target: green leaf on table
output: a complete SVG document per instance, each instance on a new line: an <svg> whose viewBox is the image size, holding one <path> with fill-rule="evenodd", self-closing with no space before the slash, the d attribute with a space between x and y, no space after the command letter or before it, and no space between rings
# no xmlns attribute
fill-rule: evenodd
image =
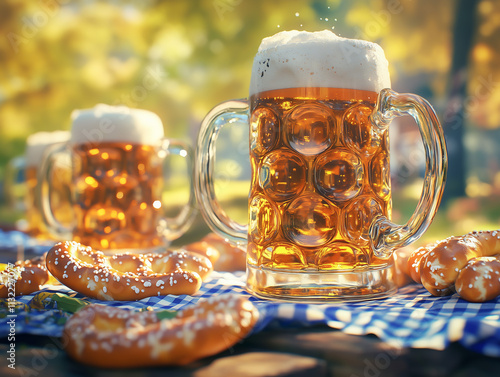
<svg viewBox="0 0 500 377"><path fill-rule="evenodd" d="M159 320L170 319L176 317L177 313L177 311L171 310L162 310L156 312L156 315Z"/></svg>
<svg viewBox="0 0 500 377"><path fill-rule="evenodd" d="M67 295L59 293L54 293L51 297L52 302L57 302L57 308L63 311L74 313L84 306L89 305L89 302L87 301L71 297Z"/></svg>

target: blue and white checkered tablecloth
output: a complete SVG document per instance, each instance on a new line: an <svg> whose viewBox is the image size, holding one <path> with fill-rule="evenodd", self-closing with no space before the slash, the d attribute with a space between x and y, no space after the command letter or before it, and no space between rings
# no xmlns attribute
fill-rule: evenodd
<svg viewBox="0 0 500 377"><path fill-rule="evenodd" d="M388 298L378 300L355 302L340 302L328 304L311 304L272 302L250 297L260 312L260 319L253 332L275 328L304 327L323 324L346 333L359 335L374 334L384 341L398 347L428 348L441 350L446 348L451 342L458 342L468 349L489 356L500 357L500 298L486 303L470 303L461 299L457 295L442 297L433 297L421 286L415 284L401 288L398 293ZM121 301L111 302L89 299L87 301L136 310L145 308L179 310L203 298L226 293L249 295L245 289L245 272L233 273L213 272L197 294L190 296L178 296L152 297L136 301ZM64 321L68 315L55 308L18 310L15 315L15 334L25 333L57 337L61 335ZM3 314L0 306L0 337L6 337L10 330L9 317L4 305ZM85 298L62 285L45 286L43 291L65 293L80 298ZM29 305L35 294L17 297L17 301Z"/></svg>
<svg viewBox="0 0 500 377"><path fill-rule="evenodd" d="M389 298L370 301L322 304L278 303L251 298L261 314L254 332L272 328L301 327L323 324L346 333L359 335L374 334L387 343L400 347L443 349L453 342L458 342L467 348L486 355L500 357L500 299L480 304L466 302L456 295L438 298L432 296L423 288L417 285L411 285L400 289L398 293ZM194 303L201 298L228 293L245 295L245 273L226 273L214 272L209 280L205 282L199 292L193 296L176 296L152 297L137 301L125 302L121 301L111 302L92 300L88 301L130 309L142 309L149 307L156 310L163 309L177 310ZM63 314L57 309L21 311L16 314L16 333L26 333L57 337L61 335L63 324L58 320ZM44 291L66 293L79 298L84 297L63 286L46 286ZM8 322L9 318L0 318L0 337L7 336L10 329ZM34 295L18 297L19 302L27 304L31 301Z"/></svg>

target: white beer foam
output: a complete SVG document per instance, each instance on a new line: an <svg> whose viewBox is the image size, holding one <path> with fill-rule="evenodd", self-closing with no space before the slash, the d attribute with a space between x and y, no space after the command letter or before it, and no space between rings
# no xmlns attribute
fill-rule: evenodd
<svg viewBox="0 0 500 377"><path fill-rule="evenodd" d="M73 111L71 115L72 119L71 140L72 144L100 143L101 142L122 142L147 145L159 145L164 137L164 131L162 122L158 115L150 111L139 109L135 109L124 106L111 106L103 104L98 104L93 108Z"/></svg>
<svg viewBox="0 0 500 377"><path fill-rule="evenodd" d="M52 132L38 132L28 136L26 143L25 156L26 166L36 166L40 165L42 158L43 154L48 147L56 143L67 142L70 138L70 131L54 131Z"/></svg>
<svg viewBox="0 0 500 377"><path fill-rule="evenodd" d="M329 30L311 32L291 30L278 33L273 36L263 39L254 59L250 87L250 95L269 90L302 87L314 87L347 88L378 92L383 89L391 86L387 60L383 50L378 44L362 40L351 39L340 37Z"/></svg>

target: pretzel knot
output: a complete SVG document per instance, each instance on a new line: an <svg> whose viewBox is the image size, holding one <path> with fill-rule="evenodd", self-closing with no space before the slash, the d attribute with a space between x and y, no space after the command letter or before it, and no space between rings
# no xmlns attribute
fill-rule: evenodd
<svg viewBox="0 0 500 377"><path fill-rule="evenodd" d="M18 261L12 266L7 266L7 268L0 272L0 298L4 298L29 294L39 290L43 284L45 284L49 281L50 277L45 264L45 255L33 259L22 261Z"/></svg>
<svg viewBox="0 0 500 377"><path fill-rule="evenodd" d="M209 259L201 255L184 251L170 251L160 254L132 254L128 253L106 256L101 252L75 242L66 241L57 244L48 251L46 259L47 267L50 272L59 282L80 293L89 297L109 301L113 300L128 301L137 300L152 296L175 295L192 295L198 291L204 278L213 270L212 265Z"/></svg>
<svg viewBox="0 0 500 377"><path fill-rule="evenodd" d="M210 356L229 348L245 337L254 327L258 319L258 311L247 296L228 294L201 300L181 311L177 312L174 318L160 320L154 311L136 312L129 310L97 304L88 305L77 312L66 322L63 335L67 341L66 350L70 356L80 362L99 367L116 367L120 368L144 366L173 365L184 365L200 358Z"/></svg>
<svg viewBox="0 0 500 377"><path fill-rule="evenodd" d="M430 293L436 296L443 296L457 292L463 298L469 301L478 302L490 300L500 295L500 230L492 231L475 231L461 236L453 237L416 249L409 258L408 265L412 278L417 282L421 282Z"/></svg>

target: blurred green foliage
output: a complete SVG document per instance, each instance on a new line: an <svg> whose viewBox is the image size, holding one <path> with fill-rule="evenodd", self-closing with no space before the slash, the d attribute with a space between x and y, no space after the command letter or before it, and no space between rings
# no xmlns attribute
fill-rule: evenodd
<svg viewBox="0 0 500 377"><path fill-rule="evenodd" d="M393 79L397 82L404 75L422 71L432 76L428 84L442 91L446 81L446 70L449 65L449 31L453 13L453 1L434 2L429 0L419 2L404 0L347 1L223 0L153 1L136 2L123 0L104 2L90 0L7 0L0 3L0 59L0 166L17 153L21 153L25 137L34 131L69 129L71 110L92 107L97 103L118 104L148 109L158 113L164 122L168 136L194 138L201 119L211 107L225 99L246 97L253 57L262 38L287 29L305 29L310 30L333 29L346 37L360 37L381 42L391 62Z"/></svg>
<svg viewBox="0 0 500 377"><path fill-rule="evenodd" d="M390 63L393 89L425 95L440 114L445 106L451 55L451 39L456 0L272 0L207 0L167 1L153 0L139 1L117 0L102 2L95 0L3 0L0 6L0 181L11 158L23 153L26 137L35 131L69 129L71 111L91 107L98 103L118 104L152 110L162 118L167 137L183 138L194 144L201 119L216 104L228 99L246 97L253 57L262 39L282 30L301 29L312 31L330 29L345 37L368 39L381 44ZM467 115L468 127L473 130L476 149L481 150L481 140L499 138L500 112L500 73L498 68L500 60L500 3L493 0L481 0L478 9L478 25L469 72L471 99ZM470 192L477 196L500 195L499 167L492 162L479 182L489 186L471 186Z"/></svg>

